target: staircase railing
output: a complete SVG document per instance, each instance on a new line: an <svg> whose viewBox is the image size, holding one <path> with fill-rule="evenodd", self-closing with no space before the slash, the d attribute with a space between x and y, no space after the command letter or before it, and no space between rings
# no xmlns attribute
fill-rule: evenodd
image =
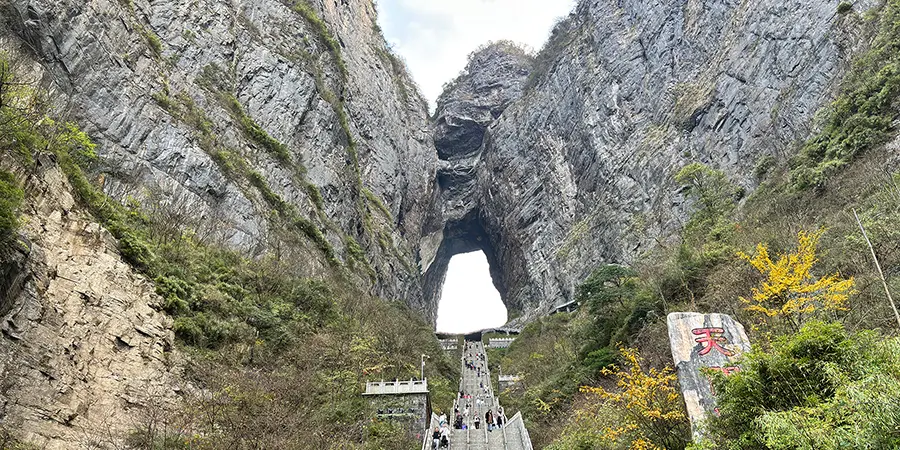
<svg viewBox="0 0 900 450"><path fill-rule="evenodd" d="M509 422L509 425L512 425L518 428L519 432L520 439L523 450L533 450L533 447L527 429L524 424L524 421L522 417L521 412L517 412L514 416Z"/></svg>
<svg viewBox="0 0 900 450"><path fill-rule="evenodd" d="M422 450L430 450L429 442L433 439L432 434L431 434L436 425L439 425L439 417L434 413L432 413L430 422L426 427L425 432L423 438Z"/></svg>

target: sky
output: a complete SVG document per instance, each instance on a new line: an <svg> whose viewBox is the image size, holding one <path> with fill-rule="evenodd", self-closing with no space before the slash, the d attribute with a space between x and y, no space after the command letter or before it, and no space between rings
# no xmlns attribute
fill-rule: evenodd
<svg viewBox="0 0 900 450"><path fill-rule="evenodd" d="M501 326L507 321L507 312L499 294L494 287L489 272L488 260L482 251L457 255L451 258L439 305L436 331L447 333L463 333Z"/></svg>
<svg viewBox="0 0 900 450"><path fill-rule="evenodd" d="M378 0L379 21L385 37L396 53L405 59L413 76L432 106L441 91L443 84L456 77L465 66L468 54L486 42L504 39L524 44L536 50L541 48L556 21L571 12L575 4L575 0Z"/></svg>

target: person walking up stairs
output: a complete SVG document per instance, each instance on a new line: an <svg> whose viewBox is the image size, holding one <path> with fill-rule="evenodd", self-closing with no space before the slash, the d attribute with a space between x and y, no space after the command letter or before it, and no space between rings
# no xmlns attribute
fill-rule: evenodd
<svg viewBox="0 0 900 450"><path fill-rule="evenodd" d="M462 373L458 396L453 405L454 421L450 438L450 450L533 450L519 413L512 421L507 421L499 402L494 393L485 349L482 341L465 341L461 359Z"/></svg>

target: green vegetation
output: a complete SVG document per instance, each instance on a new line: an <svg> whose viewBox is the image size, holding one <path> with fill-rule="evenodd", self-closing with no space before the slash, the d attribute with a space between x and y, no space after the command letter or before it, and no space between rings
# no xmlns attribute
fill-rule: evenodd
<svg viewBox="0 0 900 450"><path fill-rule="evenodd" d="M886 141L893 130L892 124L898 115L895 104L900 93L900 0L888 0L882 8L878 21L878 32L869 50L856 60L850 74L845 79L838 97L828 110L821 130L806 142L793 164L791 175L793 185L797 190L823 185L830 176L845 166L862 152ZM839 10L848 8L850 4L840 3Z"/></svg>
<svg viewBox="0 0 900 450"><path fill-rule="evenodd" d="M375 51L379 56L391 69L392 78L401 95L401 99L405 102L409 101L410 93L406 83L411 77L408 72L405 62L388 48L379 46ZM421 97L419 101L424 101ZM380 35L380 28L378 32Z"/></svg>
<svg viewBox="0 0 900 450"><path fill-rule="evenodd" d="M158 58L161 57L163 50L162 42L160 38L151 30L143 26L140 26L140 31L153 55Z"/></svg>
<svg viewBox="0 0 900 450"><path fill-rule="evenodd" d="M728 377L716 376L715 383L721 416L712 420L707 427L709 439L722 449L780 449L899 448L900 442L897 426L900 422L900 407L896 395L900 387L900 338L884 338L871 331L848 333L840 323L808 322L798 333L779 337L772 342L757 346L753 352L744 357L741 371Z"/></svg>
<svg viewBox="0 0 900 450"><path fill-rule="evenodd" d="M19 224L18 211L21 205L24 194L13 174L0 169L0 243L9 239L16 230Z"/></svg>
<svg viewBox="0 0 900 450"><path fill-rule="evenodd" d="M526 92L534 89L541 80L546 77L562 53L571 43L575 37L575 29L578 18L573 14L557 23L553 28L550 36L544 46L537 54L534 58L533 67L526 80L524 88Z"/></svg>
<svg viewBox="0 0 900 450"><path fill-rule="evenodd" d="M313 28L321 42L323 42L332 56L341 76L346 79L347 73L347 68L341 56L341 48L339 43L330 32L325 22L321 19L313 8L304 0L297 0L293 6L294 11L301 15Z"/></svg>
<svg viewBox="0 0 900 450"><path fill-rule="evenodd" d="M497 373L501 366L503 374L516 374L522 377L519 385L500 394L500 400L506 409L507 415L511 416L517 411L521 411L535 447L539 448L551 442L561 431L569 404L584 380L584 374L577 360L577 353L582 339L586 336L587 321L584 317L567 314L557 314L528 324L508 349L488 349L488 359L492 373Z"/></svg>
<svg viewBox="0 0 900 450"><path fill-rule="evenodd" d="M2 427L0 427L0 449L7 450L37 450L40 448L38 446L21 442L16 439L6 430Z"/></svg>
<svg viewBox="0 0 900 450"><path fill-rule="evenodd" d="M712 441L695 443L691 448L780 449L817 448L891 448L897 445L898 404L889 397L900 381L896 356L898 341L871 328L897 329L866 246L852 217L851 207L858 211L895 292L900 283L893 270L900 265L899 232L891 224L900 219L900 174L883 171L884 154L868 153L840 172L824 190L796 193L784 173L773 167L762 188L740 206L735 201L743 194L721 172L693 163L674 174L686 195L694 201L695 211L676 241L665 241L630 267L601 265L575 290L581 309L570 315L555 315L528 326L507 351L497 357L506 373L521 372L525 383L503 394L504 403L525 414L536 445L554 448L596 448L627 449L637 438L627 416L597 389L608 389L613 380L601 367L626 363L615 351L618 343L638 349L643 370L661 369L672 364L664 317L670 311L725 312L747 325L756 348L745 364L742 377L722 379L717 389L722 414L721 421L708 423ZM819 320L840 321L845 325L822 324Z"/></svg>
<svg viewBox="0 0 900 450"><path fill-rule="evenodd" d="M367 188L362 189L363 194L370 203L376 206L376 207L384 216L387 220L393 221L393 216L389 209L383 203L380 198Z"/></svg>
<svg viewBox="0 0 900 450"><path fill-rule="evenodd" d="M842 2L838 4L837 11L838 14L845 14L851 11L853 7L853 4L849 2L843 1Z"/></svg>
<svg viewBox="0 0 900 450"><path fill-rule="evenodd" d="M273 138L246 113L238 100L232 95L226 94L227 103L231 112L238 122L247 137L261 146L282 162L287 163L291 163L291 158L288 146Z"/></svg>
<svg viewBox="0 0 900 450"><path fill-rule="evenodd" d="M249 170L246 175L250 183L257 188L267 203L288 223L310 239L315 242L331 264L335 266L339 266L340 262L337 258L331 245L325 237L322 231L312 222L301 215L297 210L295 206L287 202L270 188L261 174L253 170Z"/></svg>
<svg viewBox="0 0 900 450"><path fill-rule="evenodd" d="M245 180L258 191L263 199L287 226L298 231L315 243L325 256L328 262L334 266L340 265L333 248L319 227L303 216L297 208L272 190L262 174L252 168L246 160L234 151L221 148L217 138L212 131L212 123L205 114L187 94L179 93L172 97L167 90L153 94L155 101L175 118L191 126L196 132L200 147L207 152L225 173L237 181ZM290 163L290 155L286 146L271 137L246 115L241 106L233 96L220 90L224 82L220 76L221 70L213 66L205 68L201 84L217 95L225 103L248 137L255 140L283 162ZM299 180L315 205L321 211L324 206L320 191L314 185L305 180ZM306 173L302 164L291 164L297 166L297 176L301 177Z"/></svg>
<svg viewBox="0 0 900 450"><path fill-rule="evenodd" d="M190 213L147 196L143 205L131 198L126 206L106 196L88 176L97 164L95 145L77 126L50 120L50 107L23 97L36 92L0 89L0 116L9 119L0 123L0 162L20 172L37 152L51 152L71 183L76 201L117 239L122 257L154 282L163 309L174 318L174 328L189 379L201 388L202 396L186 396L183 404L173 410L149 404L144 418L136 422L127 443L137 448L408 448L411 436L397 426L371 421L366 402L359 396L366 380L416 377L422 352L431 356L426 371L435 405L449 405L455 395L455 384L459 376L457 364L445 357L433 335L432 327L402 303L380 300L356 289L341 270L325 269L321 276L311 279L302 255L285 258L270 253L253 258L199 237L196 230L202 226ZM262 176L232 151L219 148L205 115L187 96L163 92L154 98L175 116L193 125L216 161L252 184L279 215L298 223L291 207L267 187ZM0 431L0 443L4 448L29 449ZM349 239L351 251L358 255L362 250ZM2 182L17 190L4 171Z"/></svg>

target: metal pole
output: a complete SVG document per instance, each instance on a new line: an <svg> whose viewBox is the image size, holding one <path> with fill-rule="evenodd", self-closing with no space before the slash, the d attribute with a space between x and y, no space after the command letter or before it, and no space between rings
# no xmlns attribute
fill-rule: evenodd
<svg viewBox="0 0 900 450"><path fill-rule="evenodd" d="M861 222L855 209L853 209L854 216L860 228L866 242L869 248L886 293L899 327L900 327L900 313L899 313L896 305L893 300L887 283L881 267L873 247Z"/></svg>
<svg viewBox="0 0 900 450"><path fill-rule="evenodd" d="M424 380L424 376L425 360L426 355L422 353L421 358L421 363L420 380Z"/></svg>

